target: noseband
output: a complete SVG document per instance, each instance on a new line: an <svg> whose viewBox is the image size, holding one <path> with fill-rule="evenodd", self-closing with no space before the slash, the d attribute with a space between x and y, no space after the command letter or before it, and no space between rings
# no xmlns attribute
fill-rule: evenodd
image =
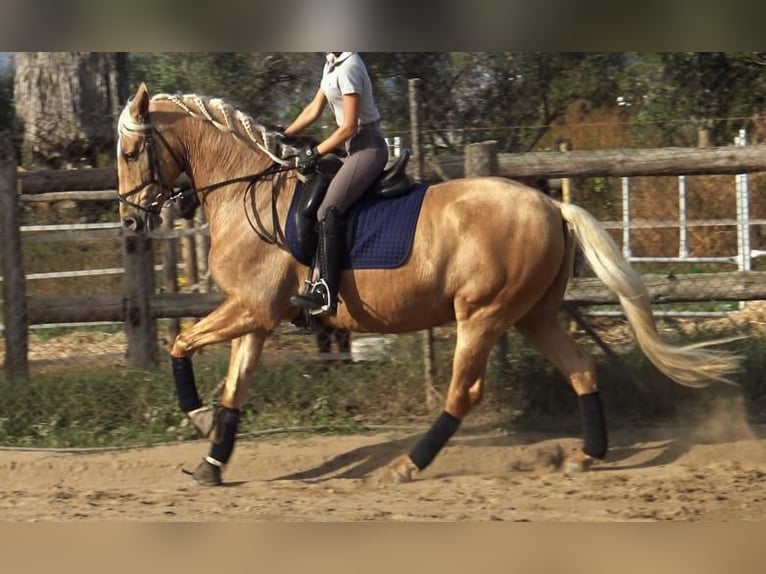
<svg viewBox="0 0 766 574"><path fill-rule="evenodd" d="M154 136L160 141L181 171L185 172L184 163L175 153L163 135L150 124L141 131L146 131L144 143L149 160L150 174L149 180L138 185L132 189L118 196L119 202L148 214L158 215L166 202L175 200L185 195L183 190L176 191L173 187L166 184L162 181L159 156L155 147ZM158 185L159 191L152 199L151 203L146 207L129 199L151 185Z"/></svg>

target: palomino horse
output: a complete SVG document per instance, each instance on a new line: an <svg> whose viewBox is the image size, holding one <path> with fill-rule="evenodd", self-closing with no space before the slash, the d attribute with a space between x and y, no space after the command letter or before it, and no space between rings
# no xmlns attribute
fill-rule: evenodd
<svg viewBox="0 0 766 574"><path fill-rule="evenodd" d="M452 373L442 414L408 454L395 458L383 472L393 481L405 481L430 464L482 396L489 354L498 336L512 325L560 370L576 393L583 420L584 447L567 460L568 470L584 470L607 453L607 434L596 380L594 360L580 348L560 323L558 315L571 270L577 240L596 275L618 295L642 351L668 378L687 386L703 386L714 380L726 382L738 365L738 357L719 351L708 351L698 345L676 346L663 341L656 330L646 289L603 227L585 209L556 201L531 188L501 177L453 180L429 186L423 198L409 255L401 266L391 269L347 269L342 272L338 314L321 318L327 325L356 332L401 333L425 329L455 321L457 334ZM142 232L157 226L160 207L174 195L173 182L184 171L192 181L208 219L211 242L209 269L225 299L220 306L176 338L170 352L180 406L198 430L212 439L209 454L192 473L197 483L220 485L222 471L233 451L239 414L266 338L282 321L295 318L300 312L288 302L301 288L309 267L298 262L285 245L286 220L299 178L287 160L272 153L266 128L221 100L192 95L149 95L143 83L121 113L117 156L121 218L126 231ZM202 405L195 386L191 357L201 347L231 340L230 362L218 410Z"/></svg>
<svg viewBox="0 0 766 574"><path fill-rule="evenodd" d="M338 329L326 324L317 324L315 334L318 351L322 355L331 355L334 341L338 354L350 355L351 351L351 336L350 332L344 329ZM184 192L174 204L175 212L184 219L190 220L194 218L196 211L200 204L196 194L189 194ZM341 360L345 362L350 362L350 358L345 357Z"/></svg>

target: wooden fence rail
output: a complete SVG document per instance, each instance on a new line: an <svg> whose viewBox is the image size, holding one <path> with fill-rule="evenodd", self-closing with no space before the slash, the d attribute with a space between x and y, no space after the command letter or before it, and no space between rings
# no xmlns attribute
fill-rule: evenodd
<svg viewBox="0 0 766 574"><path fill-rule="evenodd" d="M30 324L112 321L124 321L128 335L128 362L130 366L142 368L152 365L156 358L156 320L160 318L197 317L207 314L221 301L218 293L155 293L151 238L124 235L123 242L125 277L124 293L119 295L26 297L22 265L18 212L20 201L50 201L63 198L105 200L115 197L117 181L115 168L60 171L46 170L17 173L3 146L11 147L0 138L0 223L2 234L3 292L7 371L24 376L26 372L27 330ZM766 145L698 149L688 148L498 154L490 169L498 175L514 178L548 178L586 176L613 176L747 173L766 170ZM766 298L766 272L749 272L645 277L652 301L740 301ZM580 305L615 303L615 298L598 280L574 278L567 291L566 300ZM434 158L424 163L422 178L427 181L463 176L466 171L466 158ZM478 173L486 170L468 167L469 172Z"/></svg>
<svg viewBox="0 0 766 574"><path fill-rule="evenodd" d="M124 322L127 317L127 311L123 296L119 294L102 294L100 295L59 295L31 296L27 298L29 324L100 322ZM148 298L148 316L154 319L165 318L202 317L214 309L222 300L222 295L218 293L152 293Z"/></svg>
<svg viewBox="0 0 766 574"><path fill-rule="evenodd" d="M608 176L693 175L736 174L766 171L766 144L745 146L726 146L711 148L660 148L508 153L498 153L496 175L512 178L546 178ZM40 170L17 173L23 195L34 195L53 192L113 190L117 188L116 168L94 168L75 170ZM423 173L418 175L426 182L461 177L465 174L465 158L461 156L433 157L424 162ZM189 180L183 174L175 183L180 186L188 184ZM411 173L419 169L418 163L410 163L409 168Z"/></svg>
<svg viewBox="0 0 766 574"><path fill-rule="evenodd" d="M726 146L712 148L683 148L629 149L510 153L498 153L496 175L512 178L560 178L610 176L618 177L641 176L652 176L738 174L766 171L766 145ZM426 169L431 180L461 178L465 172L465 163L462 155L431 159Z"/></svg>
<svg viewBox="0 0 766 574"><path fill-rule="evenodd" d="M642 276L648 290L651 303L766 300L766 272L731 272L670 275L646 274ZM31 296L26 299L28 324L101 322L105 321L124 322L128 317L123 295L103 295ZM148 298L148 316L155 319L164 318L201 317L209 313L223 300L221 293L152 293ZM598 278L571 278L565 297L566 302L580 306L614 304L620 303L617 298Z"/></svg>

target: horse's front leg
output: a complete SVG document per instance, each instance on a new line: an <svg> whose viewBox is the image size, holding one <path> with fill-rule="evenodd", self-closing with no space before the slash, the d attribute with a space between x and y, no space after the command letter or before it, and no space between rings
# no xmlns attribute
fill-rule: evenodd
<svg viewBox="0 0 766 574"><path fill-rule="evenodd" d="M257 364L268 329L253 330L254 320L250 312L234 299L227 299L216 309L189 329L178 335L171 349L172 367L180 408L186 413L193 425L203 436L210 437L212 444L211 453L195 473L195 479L202 484L220 484L220 468L227 463L233 451L235 437L239 419L239 408L246 398L247 385ZM232 340L231 361L224 389L221 408L214 410L202 403L197 390L191 356L198 349L206 345Z"/></svg>
<svg viewBox="0 0 766 574"><path fill-rule="evenodd" d="M211 445L209 453L191 475L198 484L214 486L222 484L221 474L223 467L228 463L233 453L240 416L240 409L247 399L248 390L252 382L267 335L261 332L253 332L233 341L231 351L229 367L221 398L221 406L213 412L210 435Z"/></svg>
<svg viewBox="0 0 766 574"><path fill-rule="evenodd" d="M204 436L208 436L213 429L214 419L212 409L204 406L198 394L191 357L196 350L210 344L235 339L251 329L247 321L246 311L235 299L226 299L221 305L204 318L177 336L171 348L171 365L180 408L189 418L193 425Z"/></svg>

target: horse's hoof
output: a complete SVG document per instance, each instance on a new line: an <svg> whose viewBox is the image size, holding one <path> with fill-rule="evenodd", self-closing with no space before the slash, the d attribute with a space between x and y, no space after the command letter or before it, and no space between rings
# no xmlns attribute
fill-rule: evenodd
<svg viewBox="0 0 766 574"><path fill-rule="evenodd" d="M211 442L216 443L220 442L220 437L218 431L220 427L218 420L220 413L220 408L214 408L207 406L189 412L187 415L192 425L200 434L203 438L210 438Z"/></svg>
<svg viewBox="0 0 766 574"><path fill-rule="evenodd" d="M596 460L592 457L582 452L577 452L566 457L563 464L563 473L568 476L585 472L589 469Z"/></svg>
<svg viewBox="0 0 766 574"><path fill-rule="evenodd" d="M410 482L412 481L413 474L418 470L417 468L407 455L402 455L390 463L381 477L381 482L391 484L398 484Z"/></svg>
<svg viewBox="0 0 766 574"><path fill-rule="evenodd" d="M220 486L222 483L221 468L218 466L210 463L206 460L203 460L191 474L191 476L195 483L201 486Z"/></svg>

